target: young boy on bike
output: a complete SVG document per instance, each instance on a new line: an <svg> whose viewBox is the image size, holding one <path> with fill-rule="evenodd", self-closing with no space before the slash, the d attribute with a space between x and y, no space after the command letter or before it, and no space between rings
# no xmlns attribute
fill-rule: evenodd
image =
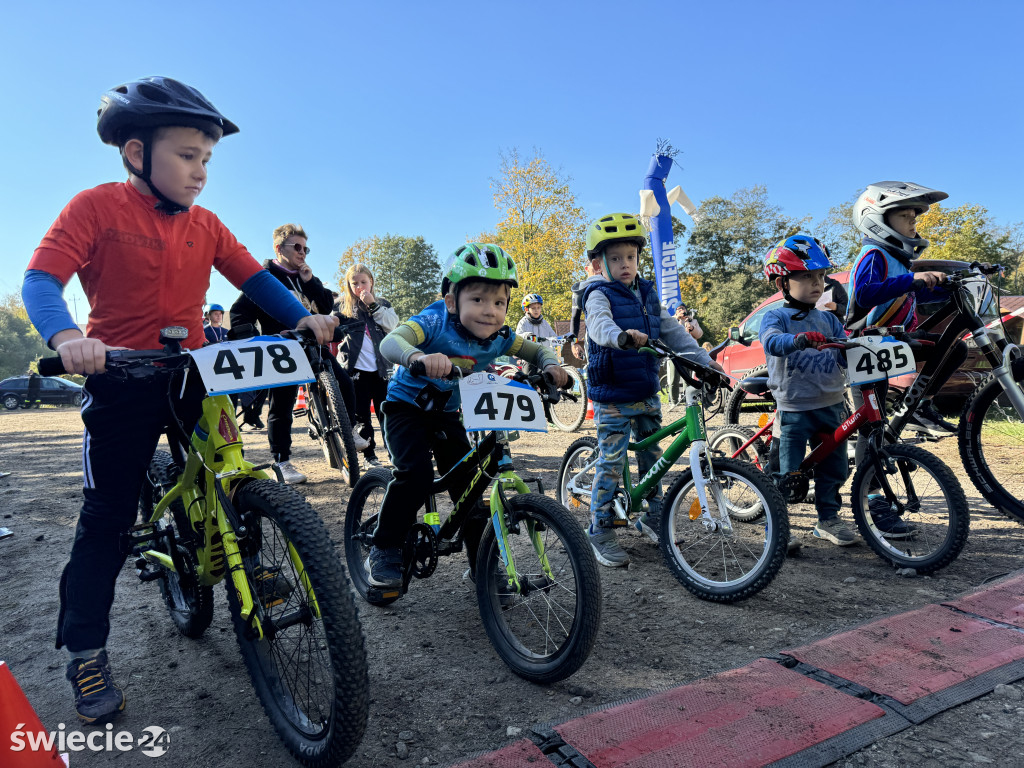
<svg viewBox="0 0 1024 768"><path fill-rule="evenodd" d="M590 542L599 563L609 567L627 566L630 558L618 542L614 526L618 522L612 509L613 493L622 480L622 470L631 428L641 440L661 427L658 358L640 354L626 348L643 346L649 338L661 340L694 362L722 370L661 305L654 283L638 277L639 257L647 241L646 230L632 214L617 213L599 218L587 228L587 250L590 257L600 259L605 280L594 279L585 290L584 301L587 323L589 396L593 403L599 446L591 504ZM636 527L656 541L655 527L662 494L659 482L650 500L650 512L639 519ZM637 456L640 477L644 475L663 453L657 445Z"/></svg>
<svg viewBox="0 0 1024 768"><path fill-rule="evenodd" d="M779 472L775 481L783 485L787 475L799 469L809 442L818 432L834 432L845 418L844 396L846 380L838 350L819 350L819 346L829 338L845 338L846 334L841 322L831 312L816 309L815 305L824 292L826 271L833 266L826 248L810 235L798 234L781 241L766 253L764 260L764 274L784 293L784 306L766 312L761 324L760 339L766 355L769 385L776 401L776 435L779 445ZM840 447L815 466L815 506L818 518L812 535L843 547L855 544L860 537L837 516L841 507L840 489L848 476L848 459L845 447Z"/></svg>
<svg viewBox="0 0 1024 768"><path fill-rule="evenodd" d="M268 275L212 212L192 205L207 181L206 165L218 140L239 130L196 90L171 78L153 77L119 86L103 94L96 127L103 142L118 147L130 178L124 183L107 183L80 193L64 208L32 256L24 279L23 298L33 324L60 356L67 372L87 375L82 412L84 426L84 498L70 559L61 576L56 648L67 646L70 658L65 675L73 686L77 713L86 723L107 719L124 708L124 695L113 681L105 648L116 579L127 554L123 546L129 528L135 523L141 486L162 431L171 421L166 379L120 379L105 373L105 353L113 348L148 349L156 348L161 328L182 325L190 331L183 347L197 349L204 341L201 310L212 267L292 327L310 328L324 344L331 339L335 319L311 315L275 280ZM77 273L92 308L85 336L74 323L61 293L68 280Z"/></svg>
<svg viewBox="0 0 1024 768"><path fill-rule="evenodd" d="M543 316L543 298L538 294L534 293L524 296L521 303L524 315L519 321L515 331L518 335L537 337L543 339L552 339L557 336L556 332Z"/></svg>
<svg viewBox="0 0 1024 768"><path fill-rule="evenodd" d="M505 324L511 289L518 286L514 261L497 245L470 243L456 250L447 266L440 291L444 297L393 330L380 344L381 356L400 366L391 380L383 409L383 431L394 468L394 477L388 487L379 514L378 524L365 566L369 584L390 589L402 584L402 546L419 510L427 502L434 476L431 460L432 452L440 474L445 474L472 449L459 417L460 395L457 381L441 379L456 365L465 372L484 370L496 357L515 354L549 373L556 384L563 387L569 378L551 351L512 332ZM419 359L425 368L425 376L412 375L408 367ZM467 550L473 567L476 543L467 536ZM451 497L456 500L464 489L451 488Z"/></svg>
<svg viewBox="0 0 1024 768"><path fill-rule="evenodd" d="M863 246L851 270L851 300L846 324L852 331L863 327L903 325L908 332L914 332L918 323L916 303L948 299L948 293L939 285L946 279L942 271L912 271L912 262L928 247L928 241L918 236L917 220L932 204L947 198L949 194L910 183L889 181L869 185L854 204L853 223L864 235ZM957 428L942 418L932 404L931 398L966 359L967 349L963 341L958 341L951 356L930 381L914 383L923 386L923 396L910 420L910 427L934 437L945 437L955 433ZM927 347L914 352L919 361L945 351ZM914 337L935 341L940 337L935 334L911 333ZM865 449L862 441L858 441L858 462ZM855 391L855 404L860 393Z"/></svg>

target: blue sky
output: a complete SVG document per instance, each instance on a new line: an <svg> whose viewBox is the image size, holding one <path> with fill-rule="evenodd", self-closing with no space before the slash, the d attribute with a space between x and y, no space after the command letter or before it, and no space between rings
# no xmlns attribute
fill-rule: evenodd
<svg viewBox="0 0 1024 768"><path fill-rule="evenodd" d="M634 211L655 140L662 136L683 150L668 185L681 184L694 201L762 183L787 214L820 216L871 181L907 179L950 192L949 204L980 203L1002 225L1022 220L1024 108L1020 51L1024 4L1015 0L869 4L826 2L606 2L346 3L120 3L20 2L5 11L7 33L0 54L6 106L0 125L7 183L0 185L0 209L7 242L0 252L0 294L17 290L30 255L58 212L78 190L124 177L116 151L99 142L94 114L104 89L150 73L173 76L199 88L243 130L217 146L200 204L216 212L260 260L271 256L271 231L291 220L308 229L313 270L333 282L338 257L352 241L375 234L422 235L443 257L469 236L493 228L498 219L489 188L502 149L541 150L552 165L571 175L577 199L593 217L614 210ZM237 292L216 275L208 298L230 304ZM85 321L81 290L74 281L66 294L79 296L78 320Z"/></svg>

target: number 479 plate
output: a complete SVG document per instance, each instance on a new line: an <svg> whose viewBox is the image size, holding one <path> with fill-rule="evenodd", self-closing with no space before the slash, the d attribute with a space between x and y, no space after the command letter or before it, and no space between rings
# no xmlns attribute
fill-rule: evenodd
<svg viewBox="0 0 1024 768"><path fill-rule="evenodd" d="M869 344L870 348L851 348L847 350L847 359L849 379L852 385L861 385L916 372L916 364L910 346L891 337L862 337L856 341Z"/></svg>
<svg viewBox="0 0 1024 768"><path fill-rule="evenodd" d="M477 372L461 380L459 385L463 408L463 420L466 431L512 430L535 431L547 432L547 424L540 396L531 386L490 373Z"/></svg>
<svg viewBox="0 0 1024 768"><path fill-rule="evenodd" d="M209 394L215 395L301 384L314 381L312 370L301 345L296 341L273 336L214 344L192 351L191 355Z"/></svg>

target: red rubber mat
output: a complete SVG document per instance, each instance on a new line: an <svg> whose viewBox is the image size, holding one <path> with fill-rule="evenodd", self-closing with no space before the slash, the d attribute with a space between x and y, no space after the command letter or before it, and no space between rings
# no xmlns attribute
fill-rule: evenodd
<svg viewBox="0 0 1024 768"><path fill-rule="evenodd" d="M1024 575L1021 575L967 596L942 604L953 607L959 610L1015 626L1024 629Z"/></svg>
<svg viewBox="0 0 1024 768"><path fill-rule="evenodd" d="M921 698L958 685L998 667L1024 658L1024 635L1011 629L997 627L985 621L964 616L939 605L930 605L918 610L886 618L796 649L781 652L801 661L908 705Z"/></svg>
<svg viewBox="0 0 1024 768"><path fill-rule="evenodd" d="M533 742L526 739L521 739L499 750L487 753L455 765L450 768L544 768L552 765L541 751Z"/></svg>
<svg viewBox="0 0 1024 768"><path fill-rule="evenodd" d="M597 768L664 768L668 766L760 766L786 757L886 714L884 710L869 702L855 698L792 671L769 659L759 659L746 667L729 671L640 700L622 704L555 726L554 730Z"/></svg>

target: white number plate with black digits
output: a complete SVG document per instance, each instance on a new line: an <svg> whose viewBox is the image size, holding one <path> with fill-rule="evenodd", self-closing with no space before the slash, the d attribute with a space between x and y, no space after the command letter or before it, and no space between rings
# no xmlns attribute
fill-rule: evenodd
<svg viewBox="0 0 1024 768"><path fill-rule="evenodd" d="M851 385L861 385L916 372L916 364L910 346L891 337L869 337L858 338L856 342L869 344L872 349L858 348L847 349L848 372Z"/></svg>
<svg viewBox="0 0 1024 768"><path fill-rule="evenodd" d="M275 336L262 337L214 344L190 352L209 395L226 394L314 382L312 370L301 345L296 341Z"/></svg>
<svg viewBox="0 0 1024 768"><path fill-rule="evenodd" d="M547 424L541 399L537 392L527 384L510 380L492 373L477 372L461 380L459 384L462 401L464 425L467 431L515 430L547 432Z"/></svg>

